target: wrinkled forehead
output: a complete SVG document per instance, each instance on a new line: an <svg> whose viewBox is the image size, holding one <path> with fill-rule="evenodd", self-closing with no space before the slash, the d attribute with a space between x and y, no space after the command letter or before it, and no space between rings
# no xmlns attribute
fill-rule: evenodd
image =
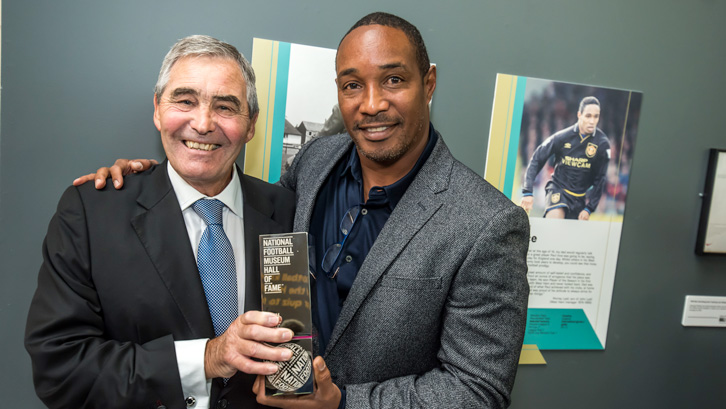
<svg viewBox="0 0 726 409"><path fill-rule="evenodd" d="M172 63L169 70L171 75L173 75L176 68L180 66L190 67L194 68L209 65L214 65L222 67L230 67L234 66L236 72L238 71L240 76L244 76L242 69L237 61L230 57L216 55L198 54L191 54L189 55L185 55L180 57Z"/></svg>
<svg viewBox="0 0 726 409"><path fill-rule="evenodd" d="M189 83L214 87L231 87L236 88L241 87L241 91L244 91L246 83L243 73L237 62L230 58L214 56L196 55L183 57L177 60L172 66L169 73L169 81L167 85Z"/></svg>

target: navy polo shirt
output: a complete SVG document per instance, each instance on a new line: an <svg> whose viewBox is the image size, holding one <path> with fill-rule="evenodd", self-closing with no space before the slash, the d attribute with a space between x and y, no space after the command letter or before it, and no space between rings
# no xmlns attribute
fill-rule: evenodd
<svg viewBox="0 0 726 409"><path fill-rule="evenodd" d="M371 247L397 204L433 150L437 139L433 126L430 124L428 141L421 155L409 173L393 184L381 187L376 185L370 189L367 202L364 202L363 184L361 166L356 147L335 166L318 194L313 212L309 231L311 246L311 270L315 277L311 283L312 307L312 318L317 331L318 353L322 355L327 346L343 305L359 270ZM332 267L327 274L321 267L324 255L331 246L343 242L340 253ZM353 206L359 206L359 213L346 238L340 228L341 220Z"/></svg>

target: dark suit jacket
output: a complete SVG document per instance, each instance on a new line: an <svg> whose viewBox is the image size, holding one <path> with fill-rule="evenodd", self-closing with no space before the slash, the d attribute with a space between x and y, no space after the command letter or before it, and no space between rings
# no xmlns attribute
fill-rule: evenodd
<svg viewBox="0 0 726 409"><path fill-rule="evenodd" d="M530 225L526 213L479 176L454 159L440 136L436 146L389 218L363 263L343 307L324 356L335 382L347 389L347 408L496 408L508 406L524 334L528 293L526 258ZM291 167L281 180L281 184L296 191L297 202L295 231L307 231L318 191L338 160L352 148L347 134L315 139L301 149Z"/></svg>
<svg viewBox="0 0 726 409"><path fill-rule="evenodd" d="M173 341L214 337L214 332L203 289L179 205L169 180L165 163L149 171L126 179L121 192L108 188L97 192L91 183L67 189L50 224L43 248L44 261L39 273L38 288L32 301L26 328L26 347L32 358L34 380L38 396L51 408L156 408L162 405L169 409L185 408ZM245 237L246 286L245 309L260 309L260 298L258 234L291 232L294 201L292 192L239 173L244 202L243 214ZM226 399L229 408L256 406L250 387L254 377L238 374L223 388L220 380L215 380L212 392L213 403L218 399Z"/></svg>

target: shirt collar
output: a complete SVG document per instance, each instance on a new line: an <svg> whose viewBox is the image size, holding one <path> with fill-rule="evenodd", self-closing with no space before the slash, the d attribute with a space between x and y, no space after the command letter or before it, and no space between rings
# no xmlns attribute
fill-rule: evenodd
<svg viewBox="0 0 726 409"><path fill-rule="evenodd" d="M580 135L578 123L576 123L572 126L571 131L572 133L576 135Z"/></svg>
<svg viewBox="0 0 726 409"><path fill-rule="evenodd" d="M390 185L382 187L389 201L392 208L395 207L413 180L432 152L437 140L437 134L432 124L430 122L428 140L426 146L412 169L402 178ZM359 157L357 153L357 149L354 144L346 164L341 173L341 177L347 175L355 180L362 186L362 171Z"/></svg>
<svg viewBox="0 0 726 409"><path fill-rule="evenodd" d="M575 123L572 127L572 132L573 134L582 136L583 134L580 133L579 124L580 123ZM591 134L585 134L585 136L593 136L597 133L598 129L596 126L595 129Z"/></svg>
<svg viewBox="0 0 726 409"><path fill-rule="evenodd" d="M242 216L242 204L243 200L240 186L239 177L235 168L232 172L232 178L230 182L221 193L213 197L206 196L191 186L175 171L170 162L167 162L167 168L169 177L179 203L181 210L184 211L199 199L207 198L220 200L227 207L236 215L241 218Z"/></svg>

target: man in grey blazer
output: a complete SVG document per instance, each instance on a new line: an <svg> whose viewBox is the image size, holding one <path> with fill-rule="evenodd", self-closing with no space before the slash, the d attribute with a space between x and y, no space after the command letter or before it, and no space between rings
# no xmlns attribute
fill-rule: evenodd
<svg viewBox="0 0 726 409"><path fill-rule="evenodd" d="M343 390L347 408L496 408L508 406L524 333L527 300L526 259L529 226L526 214L492 186L452 157L441 135L430 125L428 106L436 85L436 68L430 65L418 30L405 20L385 13L374 13L357 22L339 44L336 62L339 105L348 134L318 138L304 146L279 182L297 193L295 231L309 231L315 240L317 260L313 290L320 339L327 344L322 352L332 375L332 382ZM265 404L296 407L295 403L259 396L258 400ZM322 334L330 315L337 316L329 334ZM367 224L367 219L386 218L379 230L375 219ZM375 203L387 198L391 199L383 208ZM370 247L364 256L357 247ZM341 282L353 281L349 288ZM352 219L349 209L356 208Z"/></svg>
<svg viewBox="0 0 726 409"><path fill-rule="evenodd" d="M319 348L332 377L317 378L317 393L304 397L264 397L259 378L255 386L259 402L272 406L298 408L503 408L509 404L525 327L527 299L526 260L529 226L526 214L487 182L452 157L441 136L429 122L428 106L436 86L436 68L431 66L419 31L405 20L385 13L372 13L355 24L340 43L336 60L339 105L348 134L317 138L303 147L280 183L296 192L295 231L310 231L316 257L311 285ZM131 167L127 162L118 162L112 174L116 181ZM110 171L105 168L99 175L104 178Z"/></svg>

